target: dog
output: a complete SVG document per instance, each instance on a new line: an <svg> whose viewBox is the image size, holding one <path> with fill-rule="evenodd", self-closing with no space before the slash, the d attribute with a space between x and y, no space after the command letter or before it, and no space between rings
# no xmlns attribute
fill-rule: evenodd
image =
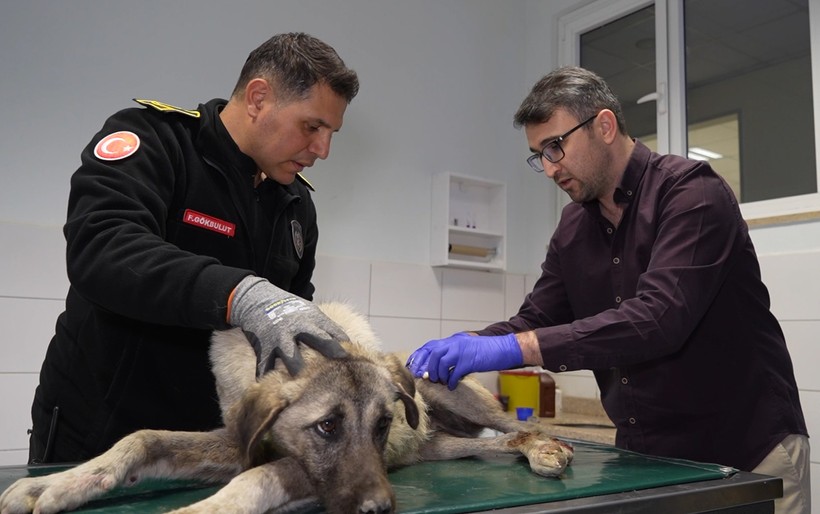
<svg viewBox="0 0 820 514"><path fill-rule="evenodd" d="M19 479L0 496L0 513L5 514L36 512L42 514L74 509L116 487L132 485L145 478L193 479L207 483L227 483L213 495L195 504L173 511L178 514L222 512L262 513L277 508L318 500L330 514L386 514L396 512L396 501L386 470L427 460L441 460L508 454L525 455L533 472L548 477L559 477L574 457L572 446L543 432L537 423L518 421L504 411L493 395L476 381L466 376L454 391L425 379L414 379L397 355L382 353L377 338L365 318L343 303L322 304L320 308L350 336L341 355L328 358L310 347L323 343L312 338L311 345L299 345L306 365L292 377L280 362L260 379L256 377L256 355L242 332L236 329L214 333L209 351L225 427L209 432L142 430L128 435L103 454L73 468L46 476ZM485 427L502 433L494 437L478 437Z"/></svg>

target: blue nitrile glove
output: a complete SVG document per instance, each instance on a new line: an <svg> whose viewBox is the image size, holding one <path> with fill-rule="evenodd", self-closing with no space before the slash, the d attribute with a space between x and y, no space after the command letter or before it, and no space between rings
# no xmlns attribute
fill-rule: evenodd
<svg viewBox="0 0 820 514"><path fill-rule="evenodd" d="M257 378L273 367L276 358L281 358L291 375L296 375L304 363L297 347L297 339L304 342L303 332L326 340L326 344L316 349L330 358L339 352L344 353L337 341L349 340L344 331L328 317L313 303L283 290L275 286L265 279L254 276L247 276L238 284L231 295L229 313L229 324L242 328L252 345L257 357ZM335 346L330 344L333 340L337 342Z"/></svg>
<svg viewBox="0 0 820 514"><path fill-rule="evenodd" d="M517 340L514 334L498 336L474 336L461 332L444 339L430 341L414 352L407 361L407 366L415 377L423 377L426 371L430 380L436 382L447 381L448 389L453 390L464 375L475 372L504 370L523 366L523 355Z"/></svg>

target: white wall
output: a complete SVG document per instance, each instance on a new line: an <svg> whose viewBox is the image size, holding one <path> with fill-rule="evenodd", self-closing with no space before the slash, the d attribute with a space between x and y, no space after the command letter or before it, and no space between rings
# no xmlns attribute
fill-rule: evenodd
<svg viewBox="0 0 820 514"><path fill-rule="evenodd" d="M544 179L533 174L526 165L527 146L523 134L512 128L512 117L526 87L522 76L525 9L492 0L390 0L302 1L238 0L234 2L184 0L131 2L99 0L30 0L0 3L0 85L5 100L0 132L3 186L0 190L0 220L57 225L64 219L69 177L79 162L79 153L111 112L133 105L133 97L153 98L184 107L194 107L201 101L229 95L248 52L275 33L302 30L328 41L360 75L361 91L348 110L343 129L335 138L330 157L305 174L315 184L322 234L320 251L334 255L403 262L426 262L429 252L430 177L435 172L450 171L506 180L512 199L532 190L550 191ZM523 272L535 268L548 235L546 228L534 242L519 225L511 224L509 269ZM527 204L509 201L510 218L522 219Z"/></svg>
<svg viewBox="0 0 820 514"><path fill-rule="evenodd" d="M68 287L64 266L65 245L59 228L19 223L0 223L0 316L0 324L4 332L0 348L0 446L0 465L26 463L28 441L26 430L31 426L30 411L34 390L38 382L38 372L48 343L53 335L57 315L63 310L63 303Z"/></svg>
<svg viewBox="0 0 820 514"><path fill-rule="evenodd" d="M40 363L66 291L61 232L70 175L79 163L79 152L111 112L129 106L131 97L154 98L185 107L229 93L247 53L274 32L305 30L329 42L360 75L362 90L349 108L342 131L335 138L330 158L306 173L316 186L321 232L319 269L316 277L321 299L350 299L367 314L390 348L409 350L428 339L509 316L532 283L554 223L555 188L525 165L526 145L523 134L512 128L512 114L534 81L556 64L557 16L588 0L523 0L515 3L490 0L301 0L174 1L29 0L0 3L0 93L4 99L0 131L0 318L6 332L0 351L0 464L19 464L26 460L28 413ZM820 385L812 368L820 359L820 305L816 270L820 265L820 221L752 230L776 312L788 336L804 405L815 441L820 429ZM508 274L493 274L429 268L430 175L446 170L506 181L508 188ZM557 377L566 394L595 397L598 391L588 373L578 372ZM820 451L813 456L815 478L820 476Z"/></svg>

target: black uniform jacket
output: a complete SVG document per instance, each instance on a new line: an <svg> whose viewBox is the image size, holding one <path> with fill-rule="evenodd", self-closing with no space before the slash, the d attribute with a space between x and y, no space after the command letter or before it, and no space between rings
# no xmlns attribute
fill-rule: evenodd
<svg viewBox="0 0 820 514"><path fill-rule="evenodd" d="M154 102L144 102L149 108L126 109L112 116L83 152L81 166L72 177L65 236L67 240L67 272L71 284L64 312L59 319L43 365L33 407L34 437L45 443L55 407L59 407L59 419L51 431L55 460L84 460L105 450L124 435L138 429L206 430L220 425L220 413L207 355L210 330L226 328L227 295L242 278L252 273L309 300L315 291L310 281L315 262L317 234L315 206L302 179L286 187L269 180L253 188L257 165L235 145L217 115L226 102L217 98L191 112ZM126 158L106 162L95 155L95 145L108 134L126 130L139 137L139 148Z"/></svg>

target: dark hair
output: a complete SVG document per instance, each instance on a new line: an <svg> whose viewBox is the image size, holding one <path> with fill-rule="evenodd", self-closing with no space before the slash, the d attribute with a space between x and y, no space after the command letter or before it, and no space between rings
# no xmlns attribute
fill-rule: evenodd
<svg viewBox="0 0 820 514"><path fill-rule="evenodd" d="M619 130L622 134L627 134L625 121L620 102L603 79L595 73L580 67L569 66L555 69L537 82L519 108L514 117L514 124L516 128L533 124L545 123L551 118L557 109L562 108L574 115L579 121L589 118L604 109L610 109L615 115Z"/></svg>
<svg viewBox="0 0 820 514"><path fill-rule="evenodd" d="M332 47L318 39L305 33L288 33L275 35L250 53L243 67L232 95L241 94L253 78L263 78L271 82L280 98L285 101L306 98L312 87L318 83L325 83L338 95L346 99L348 103L355 97L359 89L357 74L347 67Z"/></svg>

